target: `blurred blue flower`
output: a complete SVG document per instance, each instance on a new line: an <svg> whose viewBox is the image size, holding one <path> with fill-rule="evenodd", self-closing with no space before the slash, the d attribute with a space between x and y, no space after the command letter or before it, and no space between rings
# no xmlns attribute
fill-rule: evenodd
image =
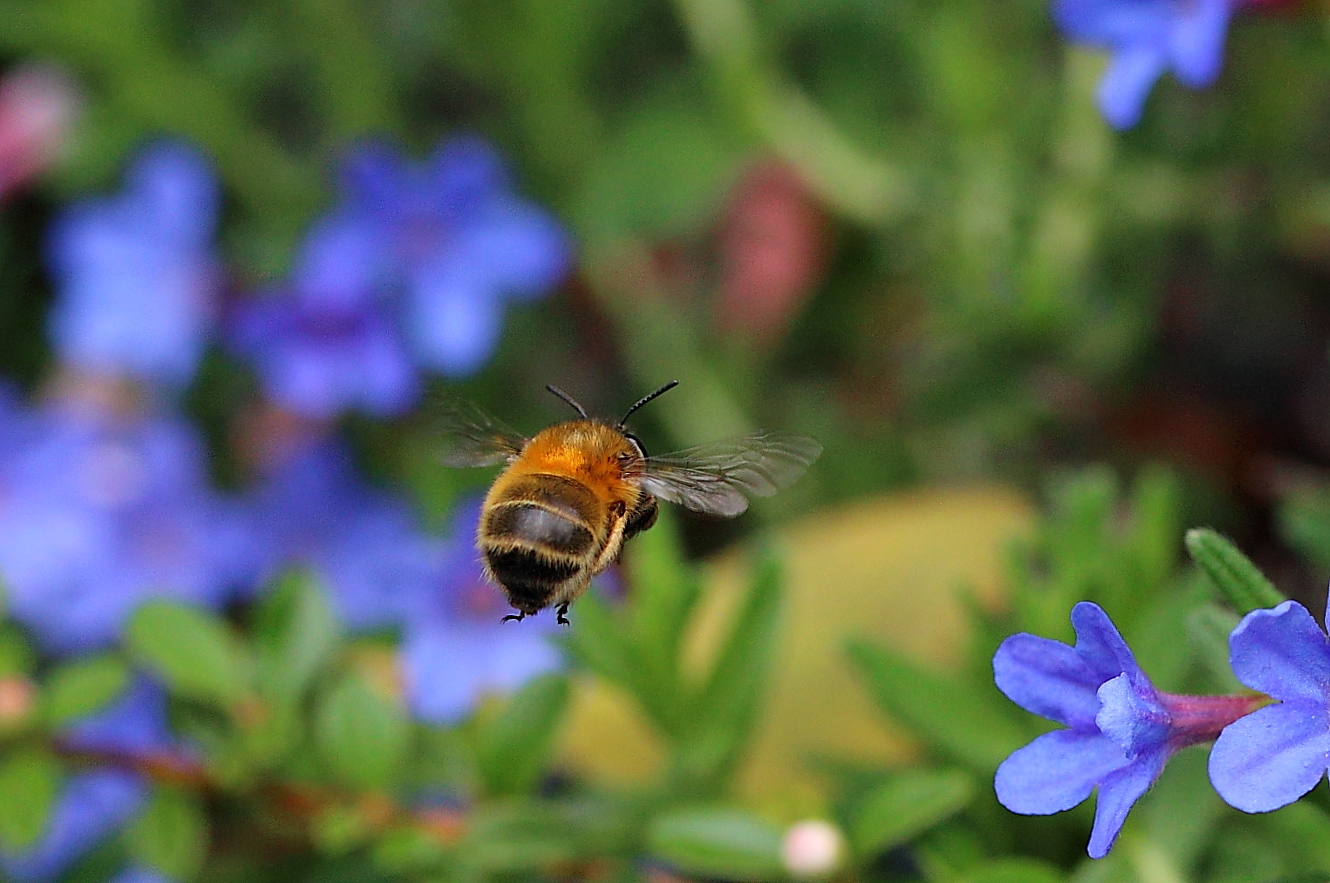
<svg viewBox="0 0 1330 883"><path fill-rule="evenodd" d="M1267 812L1297 801L1323 779L1330 767L1330 640L1307 609L1295 601L1286 601L1274 608L1249 612L1230 636L1230 658L1234 673L1243 684L1279 700L1229 725L1219 737L1210 755L1210 778L1219 795L1233 807L1248 812Z"/></svg>
<svg viewBox="0 0 1330 883"><path fill-rule="evenodd" d="M78 203L57 216L50 233L47 255L58 295L50 317L50 331L60 360L101 376L130 376L171 385L183 385L192 377L203 350L214 311L220 273L213 245L220 195L215 175L205 158L181 142L160 142L146 149L128 170L125 190L118 196Z"/></svg>
<svg viewBox="0 0 1330 883"><path fill-rule="evenodd" d="M34 847L16 855L0 855L0 865L9 876L22 883L54 880L91 849L131 819L146 800L148 785L139 775L125 770L99 769L70 777L60 794L45 833ZM61 737L75 749L137 755L170 750L176 745L166 722L166 696L160 687L142 678L132 683L126 694L109 708L73 724Z"/></svg>
<svg viewBox="0 0 1330 883"><path fill-rule="evenodd" d="M297 257L288 290L248 300L237 309L230 337L234 349L253 363L267 394L289 411L308 418L330 418L357 408L378 417L399 413L414 402L420 389L417 375L387 301L381 294L381 247L372 231L324 221L312 228Z"/></svg>
<svg viewBox="0 0 1330 883"><path fill-rule="evenodd" d="M1156 691L1105 612L1096 604L1081 601L1070 615L1077 638L1075 647L1029 634L1012 635L1001 644L993 660L995 681L1000 690L1020 707L1068 727L1042 735L1010 756L996 770L995 788L999 801L1011 811L1024 814L1049 814L1069 809L1087 799L1097 785L1099 792L1088 852L1094 858L1103 857L1112 846L1132 806L1156 780L1170 756L1182 748L1215 738L1222 728L1253 708L1250 696L1182 696Z"/></svg>
<svg viewBox="0 0 1330 883"><path fill-rule="evenodd" d="M496 346L505 298L529 299L545 294L565 277L571 262L570 244L564 232L547 212L515 194L503 164L495 151L479 138L463 137L443 143L425 163L415 166L386 144L366 144L351 155L343 168L344 202L330 223L357 230L386 249L382 268L392 282L405 285L405 319L410 345L422 365L454 376L477 371Z"/></svg>
<svg viewBox="0 0 1330 883"><path fill-rule="evenodd" d="M512 690L539 674L560 668L562 659L550 636L558 630L553 616L529 618L519 623L501 621L511 610L501 590L485 581L474 542L481 502L475 499L457 508L449 538L443 577L433 592L419 597L417 607L406 620L401 652L408 701L416 717L432 723L451 724L463 718L486 692Z"/></svg>
<svg viewBox="0 0 1330 883"><path fill-rule="evenodd" d="M322 442L297 452L275 467L256 492L253 509L256 527L267 543L265 551L269 576L287 567L308 566L328 592L341 620L356 630L397 626L408 612L418 606L421 597L438 591L444 575L441 542L421 532L415 515L406 501L368 486L357 474L348 451L336 442Z"/></svg>
<svg viewBox="0 0 1330 883"><path fill-rule="evenodd" d="M164 876L153 870L136 865L125 869L112 879L109 883L173 883L172 879Z"/></svg>
<svg viewBox="0 0 1330 883"><path fill-rule="evenodd" d="M1171 68L1183 84L1196 89L1211 84L1220 72L1228 23L1237 5L1237 0L1055 0L1053 15L1059 26L1071 40L1111 50L1112 57L1097 94L1102 115L1115 127L1123 130L1137 124L1149 93L1158 78Z"/></svg>
<svg viewBox="0 0 1330 883"><path fill-rule="evenodd" d="M147 597L165 597L215 607L226 601L230 589L253 578L256 565L253 541L238 505L215 494L207 485L203 448L192 426L169 414L119 416L66 403L56 403L12 417L10 446L0 457L0 570L13 616L30 629L44 648L55 653L77 652L113 644L132 609Z"/></svg>

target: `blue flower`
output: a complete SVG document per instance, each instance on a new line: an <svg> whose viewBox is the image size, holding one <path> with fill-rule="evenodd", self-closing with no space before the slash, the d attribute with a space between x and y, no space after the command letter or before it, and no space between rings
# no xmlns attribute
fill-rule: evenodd
<svg viewBox="0 0 1330 883"><path fill-rule="evenodd" d="M400 413L415 401L419 393L419 380L387 299L380 290L382 246L371 229L325 221L315 225L303 244L286 291L249 300L238 308L229 337L234 348L253 363L268 395L294 414L317 419L334 417L345 411L358 409L379 417Z"/></svg>
<svg viewBox="0 0 1330 883"><path fill-rule="evenodd" d="M440 541L421 532L414 514L406 501L368 486L356 474L348 451L336 442L323 442L294 453L273 469L256 493L253 511L257 528L267 541L267 569L270 575L288 567L308 566L328 592L341 620L356 630L397 626L421 597L437 591L445 576Z"/></svg>
<svg viewBox="0 0 1330 883"><path fill-rule="evenodd" d="M497 154L479 138L458 138L443 144L425 164L414 165L383 144L365 145L351 155L343 168L344 202L328 223L353 230L384 249L380 270L390 285L404 287L404 321L409 344L421 365L455 376L477 371L497 344L504 301L509 298L530 299L544 294L565 277L572 257L567 237L548 213L512 192L511 182Z"/></svg>
<svg viewBox="0 0 1330 883"><path fill-rule="evenodd" d="M129 376L170 385L183 385L192 377L202 352L214 311L220 275L212 244L220 195L213 170L197 152L179 142L161 142L147 149L128 170L125 192L115 197L85 201L66 210L54 221L48 244L48 259L58 296L50 317L50 331L60 360L99 376Z"/></svg>
<svg viewBox="0 0 1330 883"><path fill-rule="evenodd" d="M1104 611L1094 603L1082 602L1073 607L1071 619L1077 638L1075 647L1024 633L1007 638L994 656L995 683L1003 693L1022 708L1067 726L1039 737L1007 758L996 771L995 788L999 801L1011 811L1024 814L1049 814L1069 809L1087 799L1097 785L1099 792L1088 852L1094 858L1104 857L1114 842L1132 805L1151 787L1171 755L1182 748L1215 738L1222 728L1253 708L1251 696L1180 696L1156 690Z"/></svg>
<svg viewBox="0 0 1330 883"><path fill-rule="evenodd" d="M1330 765L1330 640L1307 609L1295 601L1285 601L1273 609L1251 611L1230 635L1230 659L1234 673L1242 683L1279 701L1231 723L1220 735L1210 755L1210 778L1219 795L1232 806L1247 812L1268 812L1298 800L1324 778Z"/></svg>
<svg viewBox="0 0 1330 883"><path fill-rule="evenodd" d="M18 855L0 855L0 864L8 875L21 883L40 883L58 878L78 859L136 815L146 798L148 786L138 774L124 770L99 769L70 777L60 793L47 828L38 843ZM141 756L177 747L166 723L166 697L160 687L142 678L133 683L122 698L106 710L74 723L62 736L71 748Z"/></svg>
<svg viewBox="0 0 1330 883"><path fill-rule="evenodd" d="M0 570L13 616L30 629L45 649L59 654L110 646L134 607L148 597L167 597L214 607L225 601L231 589L254 576L253 542L237 505L214 494L207 485L203 450L192 426L170 415L115 415L67 404L55 404L16 417L10 446L0 457Z"/></svg>
<svg viewBox="0 0 1330 883"><path fill-rule="evenodd" d="M431 594L419 597L420 602L406 621L401 653L408 701L417 718L433 723L452 724L463 718L486 692L511 691L537 675L560 668L562 657L549 638L558 630L553 616L529 618L519 623L501 621L511 610L500 589L485 581L474 542L481 504L475 500L460 506L454 517L447 554L446 576Z"/></svg>
<svg viewBox="0 0 1330 883"><path fill-rule="evenodd" d="M1139 122L1149 92L1158 78L1170 68L1186 86L1197 88L1212 84L1221 70L1226 30L1238 0L1056 0L1052 14L1060 27L1074 41L1109 49L1113 55L1100 87L1098 97L1101 112L1114 128L1127 129Z"/></svg>

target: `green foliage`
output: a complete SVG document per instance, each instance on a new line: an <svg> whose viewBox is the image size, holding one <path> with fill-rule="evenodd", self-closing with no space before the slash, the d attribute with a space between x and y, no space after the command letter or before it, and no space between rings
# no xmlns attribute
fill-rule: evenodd
<svg viewBox="0 0 1330 883"><path fill-rule="evenodd" d="M648 828L647 845L651 852L687 873L730 880L766 880L783 874L780 858L781 835L778 828L752 815L729 809L702 808L676 810L655 817Z"/></svg>
<svg viewBox="0 0 1330 883"><path fill-rule="evenodd" d="M1197 528L1186 532L1186 546L1193 559L1210 580L1223 599L1242 614L1255 609L1274 607L1285 599L1251 561L1229 540L1211 529Z"/></svg>
<svg viewBox="0 0 1330 883"><path fill-rule="evenodd" d="M222 621L199 609L165 601L153 601L144 604L134 613L126 632L126 644L131 655L164 681L170 687L186 697L223 706L234 705L246 695L249 671L241 647L226 625Z"/></svg>
<svg viewBox="0 0 1330 883"><path fill-rule="evenodd" d="M355 788L382 789L396 784L410 746L411 732L404 710L390 697L385 695L355 672L346 672L320 698L314 713L313 732L316 748L335 780Z"/></svg>
<svg viewBox="0 0 1330 883"><path fill-rule="evenodd" d="M60 666L48 675L44 701L44 718L51 727L58 727L99 710L109 704L121 694L129 681L130 673L125 663L118 655L105 654L83 659Z"/></svg>
<svg viewBox="0 0 1330 883"><path fill-rule="evenodd" d="M144 809L127 829L126 840L130 855L138 862L171 879L189 882L197 877L203 866L207 855L209 832L205 809L196 795L173 788L156 788Z"/></svg>
<svg viewBox="0 0 1330 883"><path fill-rule="evenodd" d="M63 780L61 764L50 752L37 748L27 747L9 753L0 760L0 847L8 851L22 851L32 846L47 827L49 816Z"/></svg>
<svg viewBox="0 0 1330 883"><path fill-rule="evenodd" d="M909 842L914 837L964 809L974 800L975 786L971 776L959 770L934 771L921 769L900 772L870 791L859 802L849 829L851 841L857 853L867 856L876 854Z"/></svg>

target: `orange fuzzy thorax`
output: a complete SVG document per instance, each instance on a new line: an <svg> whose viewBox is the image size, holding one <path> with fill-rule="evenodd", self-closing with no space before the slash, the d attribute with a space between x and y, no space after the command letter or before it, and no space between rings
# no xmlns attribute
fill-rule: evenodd
<svg viewBox="0 0 1330 883"><path fill-rule="evenodd" d="M542 431L528 442L513 467L527 473L547 473L566 476L583 482L606 504L621 500L630 505L636 501L639 493L636 483L625 480L618 458L620 454L637 455L634 446L622 433L610 426L592 421L578 421L557 424Z"/></svg>

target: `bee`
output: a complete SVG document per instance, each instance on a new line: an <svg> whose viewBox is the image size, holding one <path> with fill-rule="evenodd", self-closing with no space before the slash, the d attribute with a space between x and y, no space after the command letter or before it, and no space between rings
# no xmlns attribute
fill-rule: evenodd
<svg viewBox="0 0 1330 883"><path fill-rule="evenodd" d="M677 385L673 380L636 402L617 423L593 418L570 395L551 385L546 388L576 410L578 418L550 426L528 440L474 407L450 402L443 415L448 439L442 459L446 465L464 467L507 464L484 498L476 540L487 579L502 589L516 612L502 618L517 621L554 605L559 623L566 624L569 605L617 559L625 542L655 524L660 498L700 512L733 518L748 509L749 497L766 497L794 482L823 450L813 438L778 432L760 432L657 457L649 456L642 443L624 424L634 412Z"/></svg>

